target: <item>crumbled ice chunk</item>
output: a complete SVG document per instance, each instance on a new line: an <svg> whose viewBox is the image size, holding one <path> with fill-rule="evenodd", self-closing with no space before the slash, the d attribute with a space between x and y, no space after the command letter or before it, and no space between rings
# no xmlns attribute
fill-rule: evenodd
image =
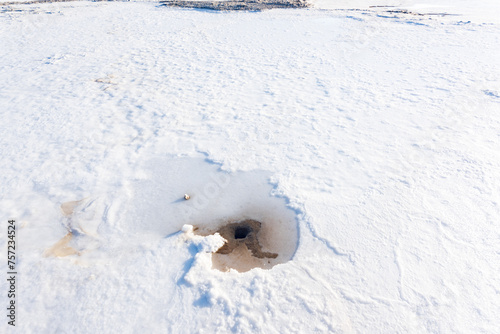
<svg viewBox="0 0 500 334"><path fill-rule="evenodd" d="M192 239L193 245L194 243L200 252L213 253L223 246L226 241L219 233L215 233L214 235L210 235L205 237L193 235Z"/></svg>
<svg viewBox="0 0 500 334"><path fill-rule="evenodd" d="M194 244L198 249L199 252L211 253L215 252L225 244L226 240L218 232L213 235L205 236L194 235L193 230L194 230L192 225L185 224L182 228L182 232L184 232L188 240Z"/></svg>
<svg viewBox="0 0 500 334"><path fill-rule="evenodd" d="M189 233L193 231L193 226L188 224L184 224L186 225L183 225L181 230L183 231L181 232L188 233Z"/></svg>

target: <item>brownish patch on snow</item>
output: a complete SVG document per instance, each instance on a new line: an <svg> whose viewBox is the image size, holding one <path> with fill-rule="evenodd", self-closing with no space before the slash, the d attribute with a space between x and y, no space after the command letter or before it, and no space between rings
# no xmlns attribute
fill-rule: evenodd
<svg viewBox="0 0 500 334"><path fill-rule="evenodd" d="M253 219L245 219L241 220L229 220L224 225L220 225L213 230L200 229L198 234L205 235L219 233L227 242L212 255L212 267L221 271L228 271L233 268L239 272L245 272L254 268L271 269L274 265L288 261L290 256L288 247L281 249L283 242L276 240L276 237L280 238L279 232L276 227L272 222L263 222Z"/></svg>
<svg viewBox="0 0 500 334"><path fill-rule="evenodd" d="M72 215L74 210L83 200L80 200L76 201L71 201L61 204L61 209L62 213L66 216L68 216Z"/></svg>
<svg viewBox="0 0 500 334"><path fill-rule="evenodd" d="M224 254L229 254L239 247L244 246L251 252L252 256L262 259L265 258L276 258L279 254L267 252L263 252L257 236L261 228L261 223L255 220L248 219L241 222L233 223L226 225L217 231L227 242L215 253Z"/></svg>
<svg viewBox="0 0 500 334"><path fill-rule="evenodd" d="M69 233L51 247L44 252L44 256L49 257L49 256L58 257L63 257L71 255L78 254L79 256L79 252L72 247L68 245L71 240L73 236L72 233Z"/></svg>

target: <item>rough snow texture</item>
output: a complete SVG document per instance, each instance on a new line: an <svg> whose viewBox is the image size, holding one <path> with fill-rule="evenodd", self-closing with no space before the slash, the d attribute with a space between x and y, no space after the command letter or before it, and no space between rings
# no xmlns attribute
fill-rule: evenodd
<svg viewBox="0 0 500 334"><path fill-rule="evenodd" d="M412 15L419 15L423 14L433 16L450 16L450 19L455 21L460 20L471 21L479 23L491 22L500 23L500 2L496 0L482 0L478 1L462 0L446 0L428 1L424 2L413 0L310 0L310 2L315 8L338 10L364 10L375 11L381 13L386 12L403 10L408 12Z"/></svg>
<svg viewBox="0 0 500 334"><path fill-rule="evenodd" d="M472 21L465 12L456 17L422 16L377 11L281 10L224 13L160 7L152 3L74 3L4 7L0 15L0 133L0 210L3 229L9 216L18 219L19 261L18 331L25 333L108 333L156 332L179 333L254 332L273 333L352 332L473 332L496 333L500 325L499 257L500 231L500 29L498 24L483 24L477 17L482 7L477 3ZM248 210L253 200L280 200L279 213L292 215L298 224L298 246L292 260L268 270L255 269L245 273L213 271L209 250L221 240L191 242L181 230L184 224L196 225L192 217L217 219L249 197L240 210ZM223 196L216 211L161 211L179 204L194 205L196 191L210 183L211 168L241 181L240 191ZM81 253L63 257L43 256L46 251L72 231L70 245ZM60 204L83 199L68 218L61 212ZM2 231L0 248L5 249L5 237ZM191 168L179 167L192 158ZM6 291L6 280L1 280L0 291ZM185 193L194 195L188 202L182 198Z"/></svg>

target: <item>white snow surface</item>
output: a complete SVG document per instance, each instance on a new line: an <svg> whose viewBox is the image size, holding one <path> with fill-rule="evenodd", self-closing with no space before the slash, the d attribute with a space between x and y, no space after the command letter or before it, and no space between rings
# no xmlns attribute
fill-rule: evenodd
<svg viewBox="0 0 500 334"><path fill-rule="evenodd" d="M18 287L16 329L2 319L0 332L45 333L301 333L328 332L351 333L425 332L440 333L497 333L500 325L500 25L491 19L498 13L493 1L454 1L459 16L416 15L384 12L366 6L386 3L356 1L352 11L318 0L314 9L227 13L159 7L156 3L122 2L82 2L5 6L0 13L0 189L1 249L6 250L7 219L17 219ZM276 242L292 241L296 249L291 260L267 270L256 269L243 273L212 270L211 253L224 242L219 235L199 236L188 225L216 224L239 217L277 220L290 231L276 234ZM73 235L70 246L80 253L62 257L47 256L47 251L70 231ZM60 212L61 203L79 200L69 217ZM428 10L426 4L409 1L393 4ZM7 281L0 282L3 306L7 306ZM451 1L439 0L431 5L449 9Z"/></svg>
<svg viewBox="0 0 500 334"><path fill-rule="evenodd" d="M415 14L429 14L434 15L441 14L445 14L450 16L461 17L471 21L480 23L491 22L500 23L500 1L494 0L482 0L478 1L464 0L449 0L427 1L403 0L309 0L316 8L329 9L351 9L380 11L395 10L405 10Z"/></svg>

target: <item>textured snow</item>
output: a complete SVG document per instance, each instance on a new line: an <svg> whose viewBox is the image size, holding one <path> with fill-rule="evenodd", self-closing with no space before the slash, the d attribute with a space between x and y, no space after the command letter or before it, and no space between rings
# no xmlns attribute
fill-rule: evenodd
<svg viewBox="0 0 500 334"><path fill-rule="evenodd" d="M0 13L0 157L0 210L3 229L8 218L18 219L19 286L17 330L24 333L125 333L146 332L188 333L437 332L497 332L500 325L500 225L500 28L495 19L495 2L439 1L433 3L361 1L351 3L316 1L316 9L227 13L159 7L156 3L120 2L82 2L4 6ZM212 270L211 253L224 242L219 235L196 236L189 226L212 225L238 217L277 220L276 242L294 241L292 259L269 270L256 269L243 273ZM417 15L388 12L370 5L393 5L423 13L433 6L458 16ZM65 236L76 253L62 258L46 252ZM1 233L0 248L5 249L6 239ZM6 291L6 280L1 280L0 291ZM11 330L3 320L1 332Z"/></svg>
<svg viewBox="0 0 500 334"><path fill-rule="evenodd" d="M371 10L381 12L386 11L403 10L411 12L413 15L424 14L436 15L441 14L452 16L454 20L461 18L467 21L473 21L479 23L491 22L500 23L500 2L495 0L482 0L478 1L462 0L414 1L416 0L334 0L310 0L316 8L341 10L346 9Z"/></svg>

